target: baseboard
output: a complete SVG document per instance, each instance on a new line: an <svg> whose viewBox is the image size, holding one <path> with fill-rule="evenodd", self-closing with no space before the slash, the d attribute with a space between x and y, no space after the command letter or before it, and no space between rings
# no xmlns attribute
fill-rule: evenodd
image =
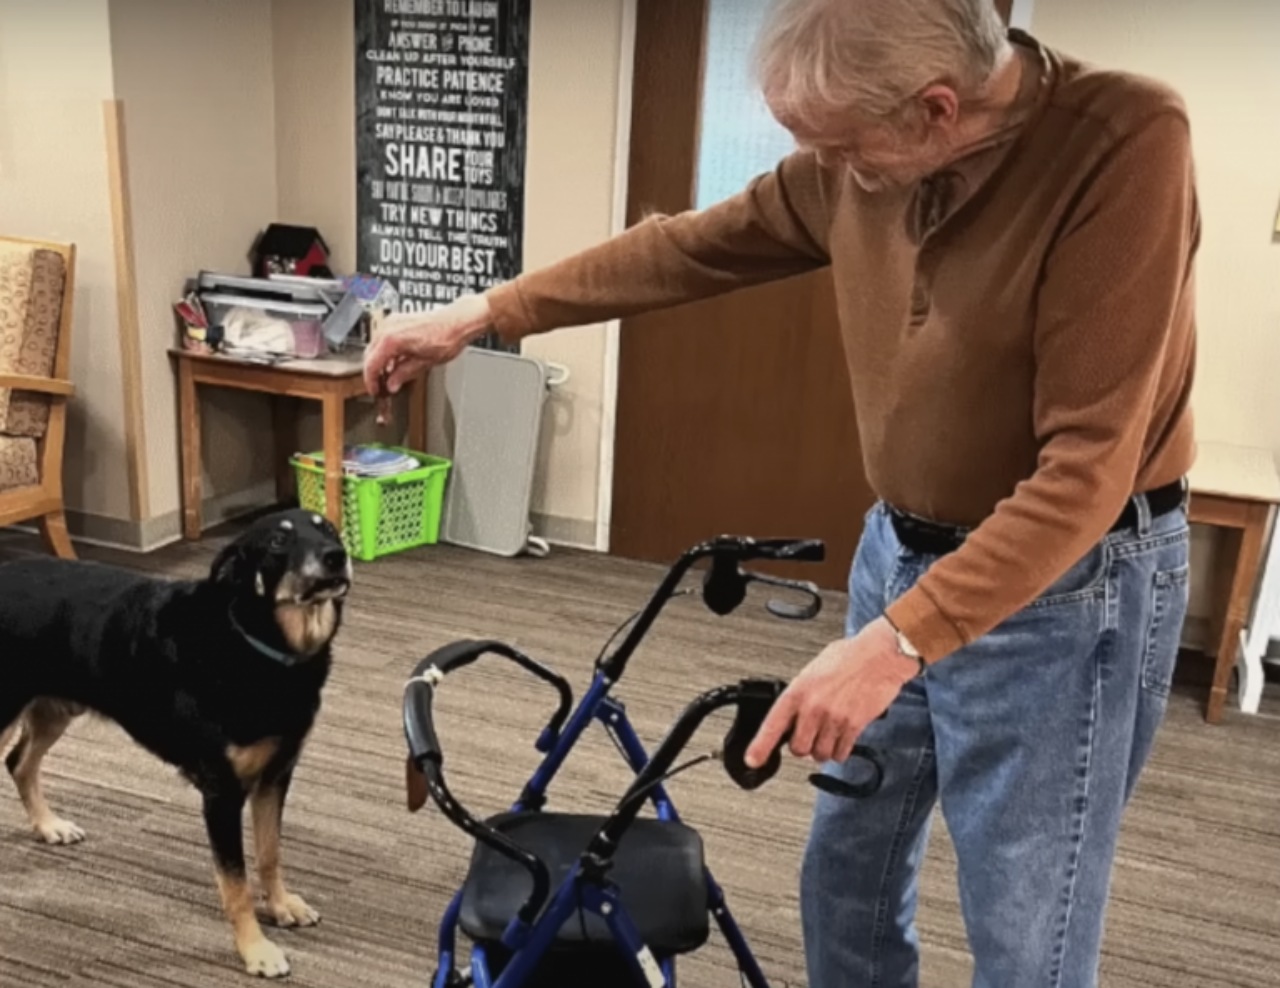
<svg viewBox="0 0 1280 988"><path fill-rule="evenodd" d="M147 553L182 539L182 514L180 509L141 521L134 521L88 512L66 509L68 531L73 540L85 544L138 553ZM203 527L207 529L248 514L275 502L275 482L265 482L244 490L205 499L202 510ZM33 533L37 530L31 525L17 525L13 529Z"/></svg>
<svg viewBox="0 0 1280 988"><path fill-rule="evenodd" d="M66 513L69 533L74 541L130 552L147 553L182 539L182 518L180 509L139 522L94 513L68 509ZM275 501L274 482L266 482L245 490L206 499L202 511L204 528L208 529L259 510ZM594 521L534 512L531 519L535 534L553 545L596 551L596 525ZM12 530L35 534L36 530L33 525L14 525Z"/></svg>
<svg viewBox="0 0 1280 988"><path fill-rule="evenodd" d="M597 550L597 527L595 521L587 519L578 519L534 512L531 519L535 533L549 543L566 547L593 551Z"/></svg>

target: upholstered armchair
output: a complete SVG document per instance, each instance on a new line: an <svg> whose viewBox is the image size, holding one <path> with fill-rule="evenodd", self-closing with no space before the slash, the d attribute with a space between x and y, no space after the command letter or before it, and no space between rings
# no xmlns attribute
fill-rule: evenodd
<svg viewBox="0 0 1280 988"><path fill-rule="evenodd" d="M47 549L62 558L75 558L65 520L62 478L67 403L75 389L68 379L75 252L74 246L0 237L0 526L35 521Z"/></svg>

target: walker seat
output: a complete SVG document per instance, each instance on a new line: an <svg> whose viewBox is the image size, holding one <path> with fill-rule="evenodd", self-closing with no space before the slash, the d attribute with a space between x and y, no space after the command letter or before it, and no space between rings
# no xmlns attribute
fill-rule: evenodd
<svg viewBox="0 0 1280 988"><path fill-rule="evenodd" d="M639 936L660 958L693 952L708 942L710 929L703 843L698 833L687 826L671 821L638 818L624 836L614 858L610 878L618 887L623 908L629 913ZM530 877L523 868L484 844L477 845L464 886L459 921L463 932L473 941L497 944L533 889ZM565 881L576 867L584 849L606 822L605 817L552 813L503 814L488 821L489 825L546 862L554 887ZM554 948L576 948L601 944L611 945L611 934L604 918L592 913L566 920L557 933Z"/></svg>
<svg viewBox="0 0 1280 988"><path fill-rule="evenodd" d="M675 959L707 944L715 920L750 988L770 987L706 862L702 837L680 818L664 784L676 774L716 758L739 787L754 791L780 769L783 738L764 766L749 769L744 754L787 683L778 679L747 679L707 691L690 702L651 757L631 725L623 704L611 695L630 658L668 600L692 591L678 589L685 575L699 561L709 561L700 585L703 602L717 615L728 615L742 603L752 582L799 594L800 602L769 600L768 611L787 620L806 620L818 614L822 600L814 584L746 571L748 561L802 562L822 560L825 550L821 542L724 537L693 547L674 564L646 606L617 630L633 627L615 651L601 650L589 689L575 708L569 683L551 669L509 645L494 641L457 641L438 650L417 665L405 689L402 720L409 751L406 776L409 810L417 812L430 798L448 820L476 840L468 872L441 921L433 988L623 988L676 988ZM554 688L560 701L535 746L545 757L510 810L482 821L473 817L449 791L433 713L433 697L448 676L484 656L501 656ZM545 811L548 787L590 723L598 722L614 741L635 776L610 815L592 815ZM719 750L676 766L675 762L709 714L735 707L735 716ZM858 783L815 774L809 779L826 793L858 799L877 792L883 775L876 753L859 745L854 754L867 764L868 778ZM459 964L458 930L470 941L469 964ZM650 804L653 817L639 815Z"/></svg>

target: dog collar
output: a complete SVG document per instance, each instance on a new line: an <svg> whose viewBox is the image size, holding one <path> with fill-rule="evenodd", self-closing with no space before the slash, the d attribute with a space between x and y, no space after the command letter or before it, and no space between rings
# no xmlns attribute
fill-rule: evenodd
<svg viewBox="0 0 1280 988"><path fill-rule="evenodd" d="M228 611L228 617L233 627L248 644L261 654L287 667L295 666L302 660L300 656L274 648L246 631L236 618L233 606Z"/></svg>

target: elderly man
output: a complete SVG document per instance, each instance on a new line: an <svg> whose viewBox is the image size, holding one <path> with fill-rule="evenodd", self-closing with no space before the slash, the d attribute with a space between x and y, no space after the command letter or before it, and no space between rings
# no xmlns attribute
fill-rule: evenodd
<svg viewBox="0 0 1280 988"><path fill-rule="evenodd" d="M878 496L852 567L846 637L828 646L792 683L751 750L759 760L791 729L790 749L841 774L855 738L886 752L886 786L865 803L820 796L802 872L802 901L810 983L821 988L917 984L916 885L934 806L940 804L957 851L960 895L979 987L1094 986L1120 818L1163 717L1187 601L1188 543L1184 477L1194 456L1189 400L1194 363L1193 264L1200 234L1186 111L1175 93L1149 79L1092 68L1002 25L989 0L786 0L777 6L759 49L759 79L771 112L795 136L799 149L735 197L702 211L650 218L598 247L407 323L369 349L367 379L372 392L396 391L411 374L454 357L490 329L507 339L667 306L831 265L868 476Z"/></svg>

